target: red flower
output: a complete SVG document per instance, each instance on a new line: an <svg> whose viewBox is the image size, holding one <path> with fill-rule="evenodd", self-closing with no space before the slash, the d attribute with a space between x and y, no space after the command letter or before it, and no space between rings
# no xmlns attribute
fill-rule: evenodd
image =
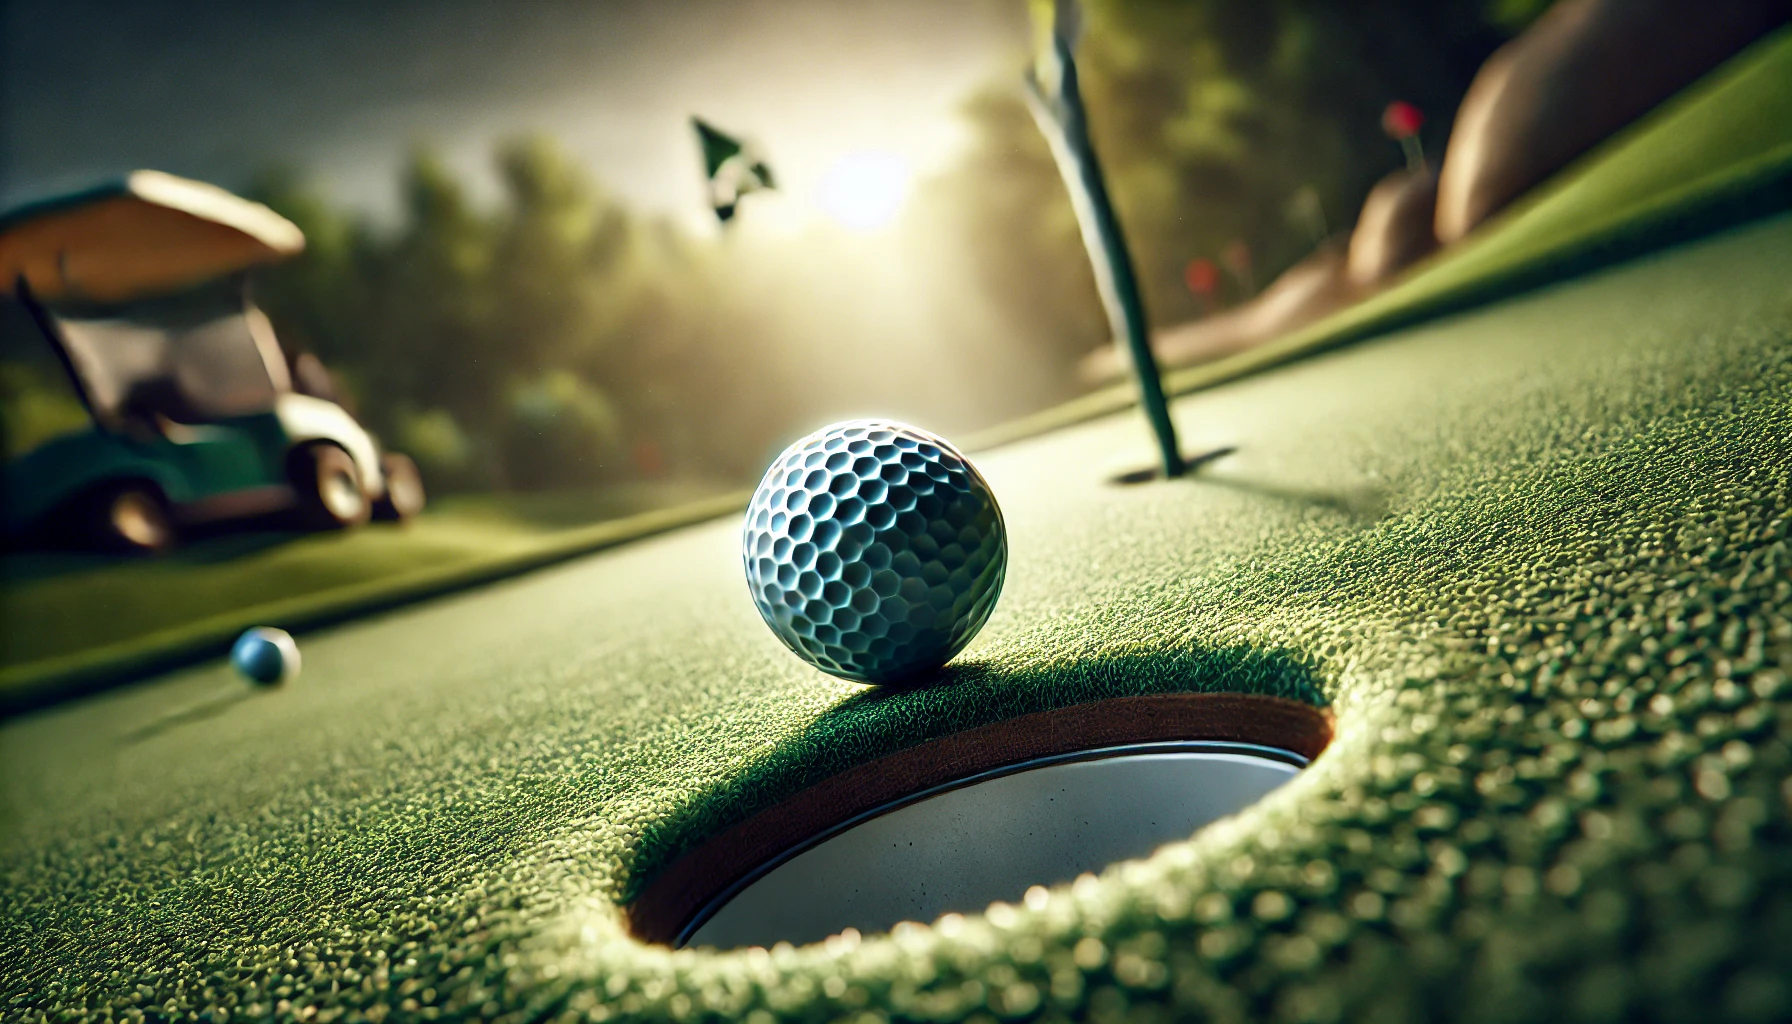
<svg viewBox="0 0 1792 1024"><path fill-rule="evenodd" d="M1190 261L1185 270L1185 283L1192 293L1202 296L1210 296L1217 290L1219 283L1219 270L1214 261L1205 257L1199 257Z"/></svg>
<svg viewBox="0 0 1792 1024"><path fill-rule="evenodd" d="M1405 101L1397 100L1387 105L1383 112L1381 121L1384 132L1390 137L1398 141L1402 141L1417 134L1424 121L1423 113L1415 106Z"/></svg>

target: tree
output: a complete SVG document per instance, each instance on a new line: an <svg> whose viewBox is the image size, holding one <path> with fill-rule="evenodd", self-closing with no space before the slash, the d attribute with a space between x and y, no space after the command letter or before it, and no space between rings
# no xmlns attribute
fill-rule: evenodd
<svg viewBox="0 0 1792 1024"><path fill-rule="evenodd" d="M264 274L257 289L287 344L319 353L348 380L371 427L421 455L436 486L557 486L659 470L751 481L780 441L847 410L899 407L947 427L976 428L1075 394L1077 359L1108 339L1063 183L1018 94L1019 53L1012 73L968 98L962 110L973 140L954 166L921 184L887 253L877 258L822 229L791 240L753 234L750 215L727 240L698 239L622 205L547 138L523 137L498 148L501 202L482 210L432 151L417 149L403 174L401 223L379 232L331 208L290 174L268 174L259 196L300 224L312 242L306 255ZM1315 204L1342 230L1373 182L1402 159L1378 129L1381 110L1396 97L1425 108L1435 152L1458 100L1482 59L1539 0L1500 0L1497 25L1472 0L1091 0L1079 61L1096 139L1156 323L1172 323L1197 313L1182 272L1194 256L1250 265L1266 278L1307 253L1313 233L1287 219L1292 198Z"/></svg>

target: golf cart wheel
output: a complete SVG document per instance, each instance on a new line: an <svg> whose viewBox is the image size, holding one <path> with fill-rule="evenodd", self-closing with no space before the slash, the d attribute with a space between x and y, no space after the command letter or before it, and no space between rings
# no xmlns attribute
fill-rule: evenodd
<svg viewBox="0 0 1792 1024"><path fill-rule="evenodd" d="M297 499L294 518L300 528L308 530L332 530L348 528L366 521L371 513L371 502L361 486L360 477L352 457L341 447L328 443L314 443L294 450L291 457L291 473Z"/></svg>
<svg viewBox="0 0 1792 1024"><path fill-rule="evenodd" d="M385 481L385 493L373 504L373 518L384 521L406 521L420 513L426 504L426 494L420 473L414 461L406 455L389 452L381 456L381 466Z"/></svg>
<svg viewBox="0 0 1792 1024"><path fill-rule="evenodd" d="M170 507L158 488L147 482L127 482L103 488L87 499L77 519L79 535L76 539L84 545L111 552L129 554L153 554L173 547L178 538Z"/></svg>

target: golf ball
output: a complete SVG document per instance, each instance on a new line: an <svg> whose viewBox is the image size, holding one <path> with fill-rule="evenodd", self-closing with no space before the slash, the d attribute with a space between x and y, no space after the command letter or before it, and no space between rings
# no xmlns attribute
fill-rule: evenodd
<svg viewBox="0 0 1792 1024"><path fill-rule="evenodd" d="M1007 556L1004 520L988 484L966 458L942 438L912 426L881 420L856 420L829 425L788 447L768 469L747 510L742 555L751 596L768 625L792 651L828 673L864 683L894 682L943 665L969 642L990 615L1003 583Z"/></svg>
<svg viewBox="0 0 1792 1024"><path fill-rule="evenodd" d="M244 632L232 646L231 663L238 673L254 684L267 686L288 682L298 674L300 666L300 653L295 641L286 631L270 627L253 627Z"/></svg>

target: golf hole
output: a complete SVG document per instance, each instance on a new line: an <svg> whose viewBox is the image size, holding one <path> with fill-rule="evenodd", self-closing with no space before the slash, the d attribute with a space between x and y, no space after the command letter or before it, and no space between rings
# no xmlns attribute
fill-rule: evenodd
<svg viewBox="0 0 1792 1024"><path fill-rule="evenodd" d="M1147 856L1163 844L1182 840L1209 823L1243 809L1292 778L1309 760L1299 753L1256 744L1208 741L1127 745L1031 760L925 791L868 812L770 861L719 894L686 923L675 945L724 948L814 943L850 927L867 934L887 930L901 921L929 922L948 912L979 912L994 901L1019 902L1029 886L1062 883L1115 862Z"/></svg>
<svg viewBox="0 0 1792 1024"><path fill-rule="evenodd" d="M1025 713L894 748L798 788L725 826L685 840L682 851L653 870L622 910L632 936L655 945L730 947L815 942L849 928L877 933L903 921L932 921L945 912L980 912L992 902L1020 900L1033 885L1053 885L1186 838L1211 821L1237 812L1285 782L1328 746L1334 734L1331 711L1315 703L1250 693L1184 691L1103 698ZM777 777L760 774L753 784L781 788ZM905 698L898 692L882 698L900 707ZM778 763L801 770L800 758ZM854 743L880 742L872 733Z"/></svg>

